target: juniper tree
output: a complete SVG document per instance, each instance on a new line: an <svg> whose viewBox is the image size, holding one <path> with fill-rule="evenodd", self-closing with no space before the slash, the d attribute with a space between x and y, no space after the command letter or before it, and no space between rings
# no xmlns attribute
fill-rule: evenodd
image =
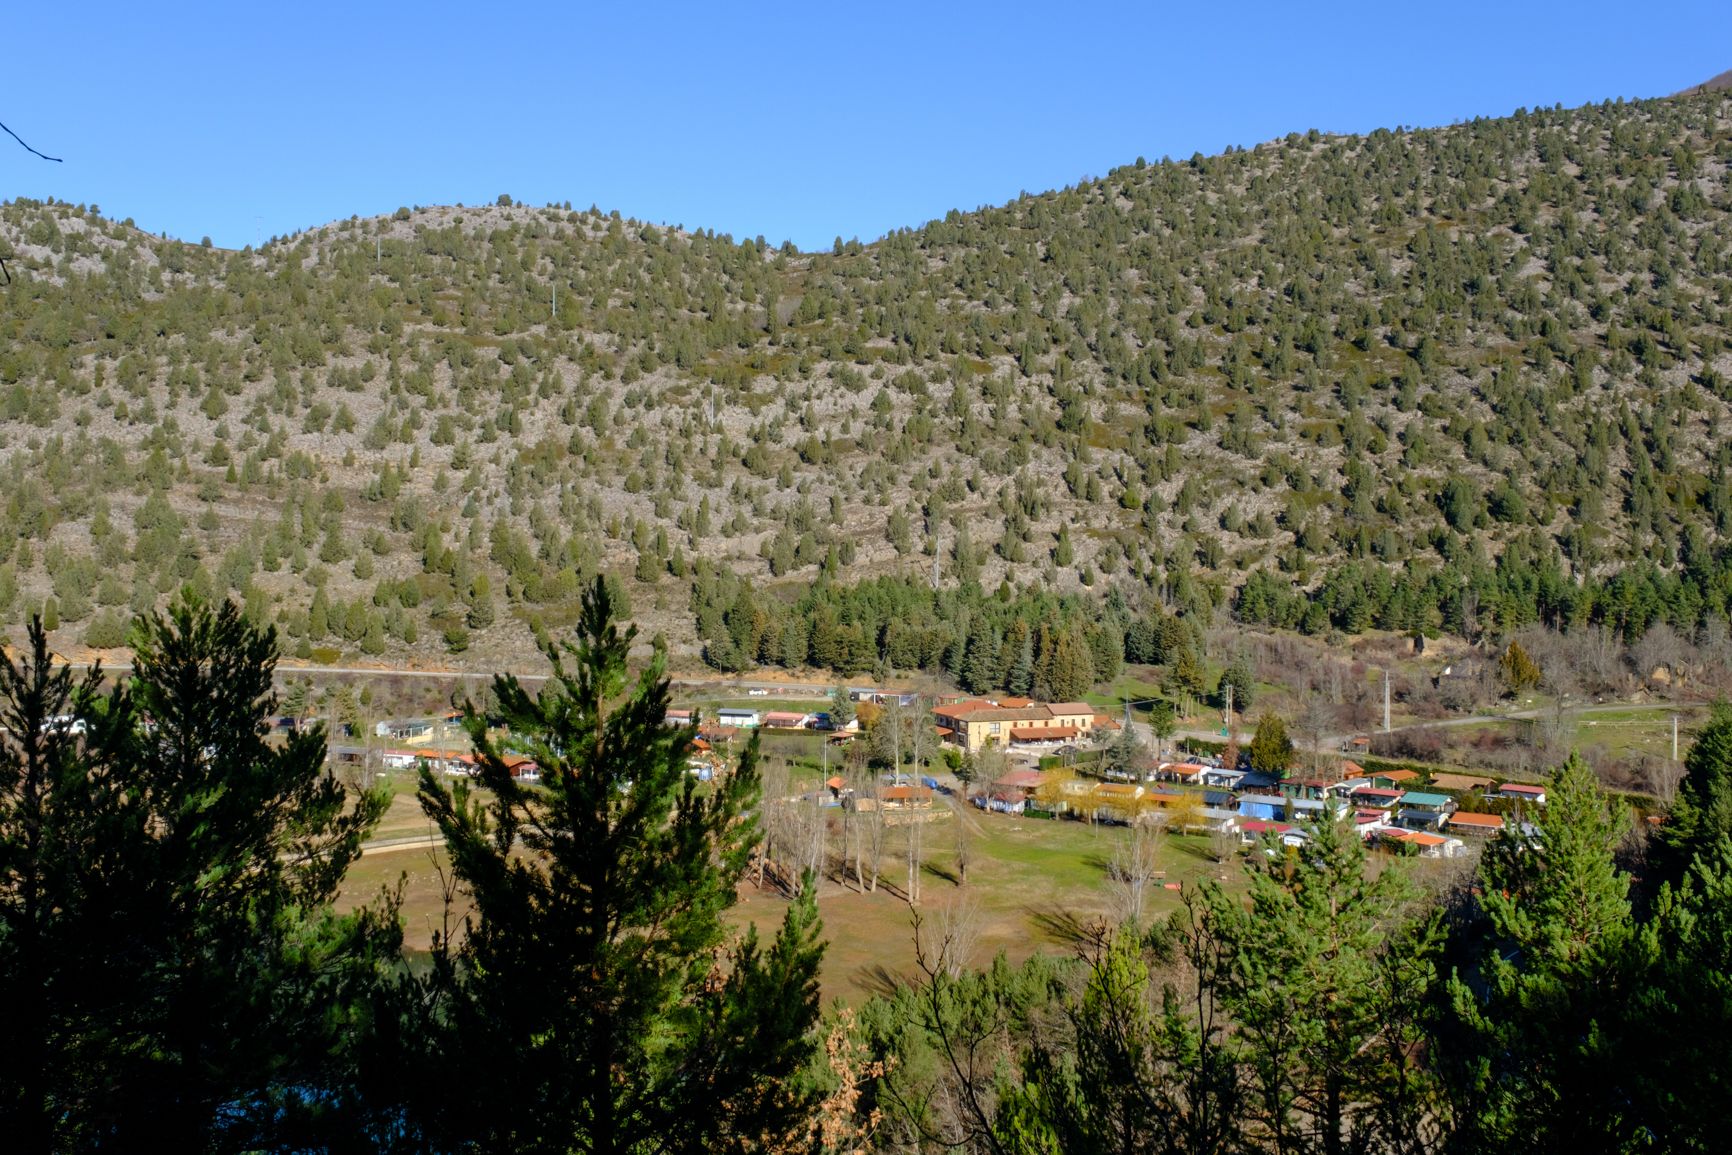
<svg viewBox="0 0 1732 1155"><path fill-rule="evenodd" d="M1287 774L1292 759L1293 745L1288 735L1284 719L1275 713L1265 713L1260 717L1249 748L1249 755L1252 768L1258 771L1283 777Z"/></svg>

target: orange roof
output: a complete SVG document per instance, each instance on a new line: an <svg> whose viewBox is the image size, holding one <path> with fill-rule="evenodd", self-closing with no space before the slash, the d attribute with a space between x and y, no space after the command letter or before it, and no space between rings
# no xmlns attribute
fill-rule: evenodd
<svg viewBox="0 0 1732 1155"><path fill-rule="evenodd" d="M1362 766L1351 760L1344 759L1342 763L1342 770L1345 775L1351 777L1356 777L1365 776L1366 772Z"/></svg>
<svg viewBox="0 0 1732 1155"><path fill-rule="evenodd" d="M1504 819L1500 815L1458 811L1448 817L1446 821L1450 825L1479 829L1494 830L1503 828Z"/></svg>
<svg viewBox="0 0 1732 1155"><path fill-rule="evenodd" d="M1077 714L1093 716L1095 712L1093 707L1087 703L1077 702L1050 703L1047 708L1055 714L1073 715Z"/></svg>
<svg viewBox="0 0 1732 1155"><path fill-rule="evenodd" d="M1204 772L1208 767L1195 763L1176 762L1162 765L1159 769L1179 777L1186 778L1194 777Z"/></svg>
<svg viewBox="0 0 1732 1155"><path fill-rule="evenodd" d="M887 801L914 800L930 800L934 791L924 786L915 786L903 785L889 787L882 791L881 797Z"/></svg>
<svg viewBox="0 0 1732 1155"><path fill-rule="evenodd" d="M1034 700L1024 697L1009 696L998 699L997 705L1002 708L1011 709L1024 708L1034 704Z"/></svg>
<svg viewBox="0 0 1732 1155"><path fill-rule="evenodd" d="M969 700L945 705L934 708L933 712L935 716L953 718L960 718L978 710L993 708L991 703L978 700Z"/></svg>
<svg viewBox="0 0 1732 1155"><path fill-rule="evenodd" d="M1410 781L1418 778L1419 774L1415 771L1407 769L1401 769L1379 773L1374 776L1393 781Z"/></svg>
<svg viewBox="0 0 1732 1155"><path fill-rule="evenodd" d="M1034 727L1012 726L1009 732L1012 740L1033 740L1066 739L1077 736L1080 732L1080 728L1075 726L1056 726Z"/></svg>
<svg viewBox="0 0 1732 1155"><path fill-rule="evenodd" d="M1383 837L1399 841L1407 842L1423 846L1441 846L1450 840L1442 836L1421 831L1390 829L1380 832Z"/></svg>
<svg viewBox="0 0 1732 1155"><path fill-rule="evenodd" d="M840 776L833 776L826 781L826 785L833 790L842 790L846 785L846 780Z"/></svg>

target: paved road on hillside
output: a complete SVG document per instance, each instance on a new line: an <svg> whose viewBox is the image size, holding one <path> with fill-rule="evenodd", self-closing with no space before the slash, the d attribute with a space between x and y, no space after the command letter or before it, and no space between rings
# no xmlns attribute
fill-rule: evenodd
<svg viewBox="0 0 1732 1155"><path fill-rule="evenodd" d="M734 678L725 676L677 675L670 679L674 687L726 693L764 690L768 702L778 697L826 698L837 683L808 683ZM469 681L485 679L492 675L477 672L279 664L279 672L306 675L329 676L385 676L448 681ZM1501 722L1532 720L1551 713L1549 708L1534 708L1498 713L1487 713L1428 722L1415 722L1393 728L1392 733L1429 727L1453 728ZM1589 705L1585 703L1566 712L1573 715L1591 709L1598 713L1630 713L1668 709L1665 704L1614 703ZM1354 736L1371 734L1376 731L1355 731L1322 736L1321 751L1342 751ZM1218 728L1184 728L1175 732L1174 739L1221 740ZM1159 746L1147 722L1132 722L1139 739L1153 750ZM515 677L524 682L547 681L549 674L519 673ZM130 663L103 664L104 670L131 671ZM89 663L70 663L75 668L88 668ZM1240 734L1248 742L1248 729Z"/></svg>
<svg viewBox="0 0 1732 1155"><path fill-rule="evenodd" d="M278 673L289 675L398 677L416 679L451 681L487 680L494 675L490 672L434 670L341 666L325 666L279 663ZM770 692L768 696L801 697L827 697L837 683L795 683L780 681L738 679L721 676L672 675L670 679L674 686L708 688L721 691L762 689ZM133 667L127 662L103 662L100 667L105 671L130 672ZM521 681L530 682L545 681L551 676L546 673L520 673L513 675ZM89 669L94 663L74 662L68 664L75 669Z"/></svg>

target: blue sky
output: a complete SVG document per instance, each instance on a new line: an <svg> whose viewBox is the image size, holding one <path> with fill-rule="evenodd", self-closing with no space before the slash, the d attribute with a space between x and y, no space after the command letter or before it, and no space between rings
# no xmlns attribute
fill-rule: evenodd
<svg viewBox="0 0 1732 1155"><path fill-rule="evenodd" d="M838 235L870 240L893 228L1059 186L1136 159L1222 150L1313 127L1336 131L1439 124L1531 106L1665 94L1732 68L1732 3L1304 3L824 4L329 4L314 0L292 5L29 5L12 9L2 121L63 164L50 165L0 141L0 193L94 203L149 230L236 246L350 215L386 213L400 205L490 201L503 192L533 204L567 200L657 221L819 247Z"/></svg>

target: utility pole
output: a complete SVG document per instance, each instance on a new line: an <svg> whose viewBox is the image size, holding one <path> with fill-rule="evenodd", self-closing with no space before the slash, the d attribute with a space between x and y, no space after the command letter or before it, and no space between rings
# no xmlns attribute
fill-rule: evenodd
<svg viewBox="0 0 1732 1155"><path fill-rule="evenodd" d="M1672 761L1677 762L1679 758L1679 716L1675 713L1672 717Z"/></svg>
<svg viewBox="0 0 1732 1155"><path fill-rule="evenodd" d="M1224 726L1230 739L1231 738L1232 726L1233 698L1234 684L1230 680L1225 685L1226 695Z"/></svg>
<svg viewBox="0 0 1732 1155"><path fill-rule="evenodd" d="M382 234L376 234L376 269L382 261Z"/></svg>
<svg viewBox="0 0 1732 1155"><path fill-rule="evenodd" d="M550 308L553 320L557 322L557 285L555 281L550 281Z"/></svg>
<svg viewBox="0 0 1732 1155"><path fill-rule="evenodd" d="M1383 730L1386 734L1391 731L1390 680L1389 672L1386 668L1383 672Z"/></svg>

